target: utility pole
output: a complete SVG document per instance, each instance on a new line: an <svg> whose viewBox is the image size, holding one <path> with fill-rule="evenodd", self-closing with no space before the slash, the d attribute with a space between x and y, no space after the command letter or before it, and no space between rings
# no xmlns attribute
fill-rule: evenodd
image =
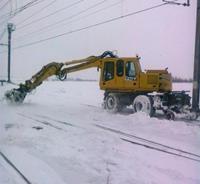
<svg viewBox="0 0 200 184"><path fill-rule="evenodd" d="M7 24L8 36L8 82L11 82L10 76L10 72L11 58L11 35L12 33L15 29L14 24L10 23Z"/></svg>
<svg viewBox="0 0 200 184"><path fill-rule="evenodd" d="M195 48L194 65L193 82L193 86L192 103L192 109L195 111L199 111L199 101L200 83L200 0L197 0L197 8L196 25L196 35Z"/></svg>

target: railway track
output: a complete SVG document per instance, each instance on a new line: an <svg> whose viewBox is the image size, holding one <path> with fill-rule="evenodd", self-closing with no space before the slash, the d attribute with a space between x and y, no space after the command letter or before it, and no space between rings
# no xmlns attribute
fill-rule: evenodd
<svg viewBox="0 0 200 184"><path fill-rule="evenodd" d="M200 155L187 151L177 148L173 147L163 144L147 139L131 134L124 132L120 130L117 130L109 127L101 126L103 125L93 124L97 127L103 130L104 130L123 136L123 137L124 138L120 137L120 139L126 142L128 142L135 145L142 146L146 148L151 149L165 153L173 155L187 159L198 162L200 163ZM138 142L132 141L134 140L140 141Z"/></svg>
<svg viewBox="0 0 200 184"><path fill-rule="evenodd" d="M63 124L69 126L74 127L76 126L72 124L67 122L55 119L48 116L36 114L37 117L44 118L58 123Z"/></svg>
<svg viewBox="0 0 200 184"><path fill-rule="evenodd" d="M157 142L147 139L140 137L139 136L127 133L120 130L118 130L108 127L97 124L92 124L96 127L100 129L108 131L119 135L124 137L120 137L121 140L135 145L144 147L150 149L158 151L180 157L194 161L199 162L200 164L200 155L187 151L177 148L170 146ZM30 119L34 121L38 122L44 125L49 126L58 130L65 131L67 132L68 131L64 129L45 120L45 121L34 118L30 116L25 115L20 113L17 114L25 118ZM57 123L63 124L69 126L74 126L73 124L58 120L55 119L50 117L41 115L36 115L39 117L43 118L48 119ZM134 141L136 140L140 142L138 142Z"/></svg>
<svg viewBox="0 0 200 184"><path fill-rule="evenodd" d="M15 163L12 163L10 159L1 151L0 150L0 155L9 166L17 173L24 182L24 183L28 184L32 184L32 183L18 168L13 164Z"/></svg>
<svg viewBox="0 0 200 184"><path fill-rule="evenodd" d="M17 113L18 115L24 117L24 118L32 120L37 122L46 126L49 126L53 128L58 130L67 132L68 131L64 129L51 123L47 121L40 120L27 115L21 113Z"/></svg>

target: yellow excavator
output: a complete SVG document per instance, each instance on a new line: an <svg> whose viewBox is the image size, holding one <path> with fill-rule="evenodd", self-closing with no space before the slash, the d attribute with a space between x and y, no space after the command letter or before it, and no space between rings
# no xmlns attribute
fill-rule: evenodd
<svg viewBox="0 0 200 184"><path fill-rule="evenodd" d="M27 94L40 85L49 77L55 75L62 81L66 79L68 73L84 70L95 66L100 72L100 79L99 83L100 89L105 91L103 102L103 107L110 112L117 112L128 106L132 105L133 111L135 112L142 111L146 113L150 116L153 116L157 110L162 110L168 119L174 119L177 114L185 115L192 119L196 119L198 115L191 110L190 97L185 91L172 91L172 79L171 75L166 69L162 70L151 70L141 71L140 60L139 56L133 57L119 57L110 51L105 51L101 56L91 56L84 59L70 61L70 62L59 63L55 62L50 63L45 66L29 80L25 81L25 83L19 84L19 88L8 91L5 94L6 99L11 102L22 103Z"/></svg>

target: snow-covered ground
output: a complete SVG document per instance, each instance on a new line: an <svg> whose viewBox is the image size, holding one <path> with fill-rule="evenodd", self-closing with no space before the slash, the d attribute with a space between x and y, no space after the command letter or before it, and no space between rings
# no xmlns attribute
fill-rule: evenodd
<svg viewBox="0 0 200 184"><path fill-rule="evenodd" d="M182 121L171 121L154 118L150 118L141 113L135 114L127 113L109 114L101 108L103 92L99 90L98 82L72 82L68 81L64 82L49 81L40 86L33 94L27 96L23 104L19 105L15 105L7 104L3 99L4 92L9 89L13 88L13 85L8 85L0 86L0 153L4 154L29 181L33 184L200 184L200 176L200 158L196 157L196 161L181 156L191 157L193 155L186 155L180 151L173 152L178 155L172 155L161 150L170 152L171 150L161 146L157 150L149 148L159 146L140 140L132 136L136 136L200 155L200 126ZM21 184L26 183L17 171L11 167L0 154L0 184ZM174 84L174 90L191 90L191 84ZM124 138L137 143L136 145L123 140ZM149 145L145 147L142 144Z"/></svg>

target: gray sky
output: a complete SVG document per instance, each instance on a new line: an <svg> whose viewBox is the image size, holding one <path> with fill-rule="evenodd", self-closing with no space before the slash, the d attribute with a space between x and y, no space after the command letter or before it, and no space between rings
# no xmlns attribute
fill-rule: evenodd
<svg viewBox="0 0 200 184"><path fill-rule="evenodd" d="M194 53L195 31L196 7L196 0L191 0L191 6L187 7L171 5L164 6L116 21L64 36L41 43L18 49L14 49L12 53L12 76L18 78L29 78L44 65L52 61L62 62L73 59L79 59L93 55L99 55L106 50L117 50L119 56L126 57L135 56L137 53L141 58L141 64L143 69L163 69L168 67L170 72L175 76L180 76L186 78L192 78ZM25 10L8 21L16 24L16 30L13 34L13 48L66 32L71 31L94 24L116 17L147 8L156 5L161 4L163 0L105 0L105 3L100 0L58 0L54 2L49 0L45 0L32 7ZM91 70L74 73L71 77L79 77L95 79L100 75L96 72L96 68ZM0 75L6 75L7 69L7 59L6 52L0 55ZM19 8L31 0L16 0L12 2L12 9ZM38 21L41 18L69 5L72 6L53 15ZM0 16L10 11L9 5L4 11L0 10ZM5 34L0 42L6 42L7 38L7 34ZM54 25L39 32L36 31L50 25ZM99 3L99 5L86 11L84 10ZM0 0L0 8L6 0ZM39 12L38 11L47 5L48 7ZM54 24L57 22L63 20L62 23ZM77 13L85 11L78 16ZM6 48L0 47L1 51ZM185 0L181 0L178 2L185 2ZM0 29L2 31L5 24ZM51 1L53 5L49 5Z"/></svg>

